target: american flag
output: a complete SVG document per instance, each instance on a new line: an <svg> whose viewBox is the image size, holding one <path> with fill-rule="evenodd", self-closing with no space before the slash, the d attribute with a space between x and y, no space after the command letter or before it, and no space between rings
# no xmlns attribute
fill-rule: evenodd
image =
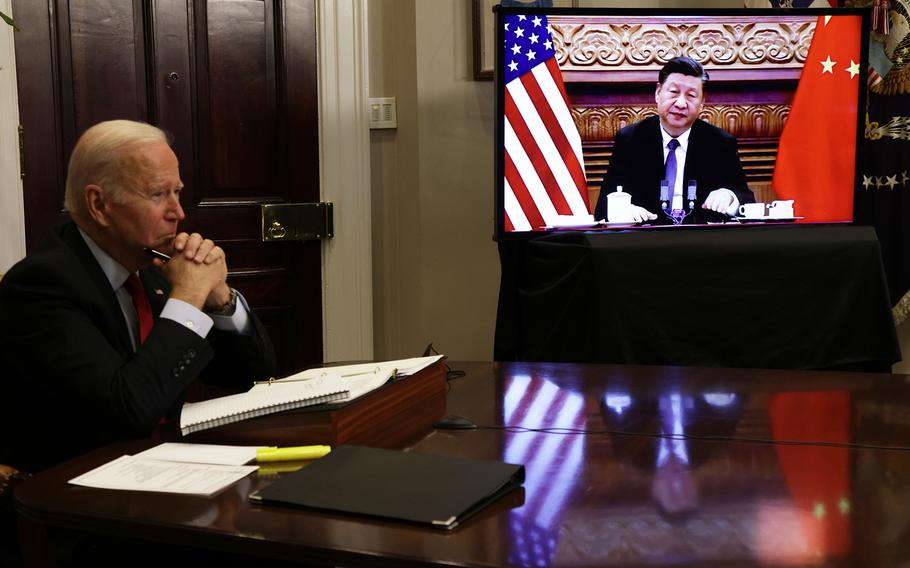
<svg viewBox="0 0 910 568"><path fill-rule="evenodd" d="M541 15L505 15L504 20L504 77L505 81L504 112L504 193L505 227L507 231L538 230L557 221L559 215L588 215L590 211L587 203L581 139L572 117L560 70L557 63L546 17Z"/></svg>

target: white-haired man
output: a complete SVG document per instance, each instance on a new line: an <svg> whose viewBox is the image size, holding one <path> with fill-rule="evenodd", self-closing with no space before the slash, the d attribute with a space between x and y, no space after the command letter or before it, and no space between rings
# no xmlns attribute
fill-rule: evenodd
<svg viewBox="0 0 910 568"><path fill-rule="evenodd" d="M65 205L73 220L56 229L47 242L12 268L0 283L0 349L4 395L0 404L0 461L34 472L114 440L147 435L164 419L177 416L186 387L197 376L243 387L274 372L274 352L265 330L237 293L227 285L227 266L224 250L196 233L177 232L185 215L179 200L182 186L177 159L162 131L145 123L117 120L99 123L85 131L74 148L68 170ZM174 256L168 263L151 257L148 248Z"/></svg>

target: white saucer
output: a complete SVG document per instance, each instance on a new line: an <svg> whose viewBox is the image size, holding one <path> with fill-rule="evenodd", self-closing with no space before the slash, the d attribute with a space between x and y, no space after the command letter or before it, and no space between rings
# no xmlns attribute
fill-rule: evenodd
<svg viewBox="0 0 910 568"><path fill-rule="evenodd" d="M588 228L598 227L601 223L593 222L573 222L575 223L568 222L570 223L560 223L553 225L547 225L542 228L549 230L554 229Z"/></svg>
<svg viewBox="0 0 910 568"><path fill-rule="evenodd" d="M752 217L736 216L735 219L742 222L790 222L803 219L804 217L799 216L791 217L771 217L767 216L761 217Z"/></svg>

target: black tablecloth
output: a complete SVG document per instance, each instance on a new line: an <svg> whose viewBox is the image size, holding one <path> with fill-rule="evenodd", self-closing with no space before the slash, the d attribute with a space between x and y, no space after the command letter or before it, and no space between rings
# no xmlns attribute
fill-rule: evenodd
<svg viewBox="0 0 910 568"><path fill-rule="evenodd" d="M769 226L726 229L661 230L613 233L559 233L525 241L500 242L502 277L494 352L496 360L553 361L812 369L849 368L887 371L900 355L878 243L873 228L857 226Z"/></svg>

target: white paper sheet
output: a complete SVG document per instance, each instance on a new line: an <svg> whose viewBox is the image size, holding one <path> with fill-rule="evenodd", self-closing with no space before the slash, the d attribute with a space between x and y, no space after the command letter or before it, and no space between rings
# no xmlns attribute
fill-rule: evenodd
<svg viewBox="0 0 910 568"><path fill-rule="evenodd" d="M209 496L221 490L256 470L258 466L237 466L202 464L146 459L135 456L125 455L70 480L72 484L96 488L159 492Z"/></svg>
<svg viewBox="0 0 910 568"><path fill-rule="evenodd" d="M179 443L163 443L135 455L134 457L141 458L202 464L225 465L244 465L256 459L256 450L262 447Z"/></svg>

